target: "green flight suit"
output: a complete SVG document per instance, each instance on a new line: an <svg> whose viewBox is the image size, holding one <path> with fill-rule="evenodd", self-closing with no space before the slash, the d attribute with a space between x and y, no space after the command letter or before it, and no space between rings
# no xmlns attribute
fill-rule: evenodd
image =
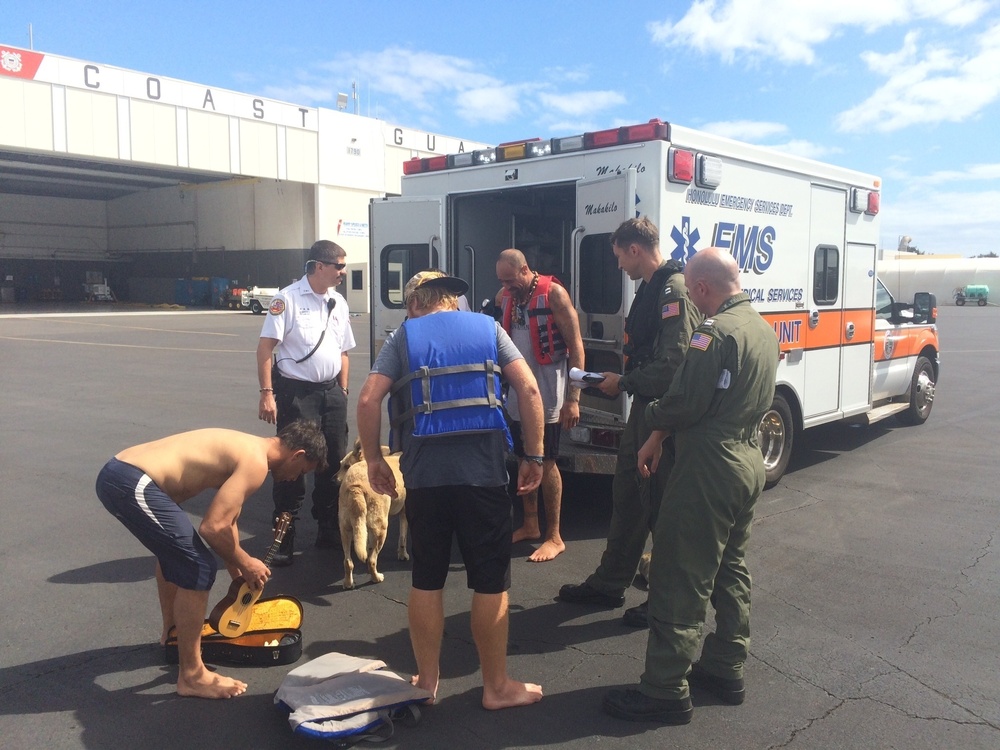
<svg viewBox="0 0 1000 750"><path fill-rule="evenodd" d="M757 435L760 420L773 401L779 347L773 328L752 308L746 294L740 293L728 299L714 316L705 320L692 336L689 350L666 396L646 408L651 426L672 431L675 441L675 464L666 486L654 532L649 605L650 632L640 690L653 698L680 699L689 695L686 677L698 648L710 597L716 610L716 632L706 639L699 662L710 674L729 679L741 678L748 651L751 579L744 561L756 499L764 488L765 472Z"/></svg>
<svg viewBox="0 0 1000 750"><path fill-rule="evenodd" d="M690 300L680 264L669 261L663 264L647 285L643 283L637 291L626 327L629 338L630 359L621 383L625 391L632 395L631 411L623 432L618 450L612 488L612 513L606 547L598 568L586 581L594 589L613 596L621 596L631 584L654 523L665 483L671 469L672 441L665 441L664 458L655 475L644 481L638 474L637 453L652 431L645 412L648 404L665 393L684 357L692 333L703 318ZM641 322L635 318L645 316Z"/></svg>

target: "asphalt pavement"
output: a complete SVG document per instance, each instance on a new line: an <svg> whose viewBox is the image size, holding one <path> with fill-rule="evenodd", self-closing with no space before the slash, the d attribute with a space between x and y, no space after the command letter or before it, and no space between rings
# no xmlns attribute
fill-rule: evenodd
<svg viewBox="0 0 1000 750"><path fill-rule="evenodd" d="M562 583L582 581L598 563L610 514L609 480L592 477L568 478L562 512L567 551L550 563L528 563L531 544L516 544L512 573L509 670L515 678L542 683L546 697L534 706L497 712L483 711L477 661L469 625L464 572L456 562L446 588L446 624L438 705L425 709L419 726L401 726L383 747L428 748L815 748L1000 748L1000 459L1000 403L995 394L1000 353L1000 308L941 308L942 372L931 417L922 427L902 427L891 421L870 427L825 426L804 435L787 476L759 500L748 561L754 580L751 654L746 669L747 701L734 708L695 691L693 722L680 728L622 722L600 712L601 697L609 687L634 685L643 669L646 632L622 626L620 612L564 604L553 599ZM0 623L0 748L307 748L319 742L294 736L271 700L288 667L219 669L249 682L248 693L229 701L182 700L174 692L176 668L164 664L151 556L102 508L93 491L96 474L109 457L124 447L175 432L215 425L268 436L273 429L258 420L254 352L262 318L230 311L125 310L110 304L29 311L0 305ZM415 670L405 621L410 567L389 552L379 560L386 581L374 586L356 568L357 590L342 591L342 562L335 553L312 547L315 525L301 522L295 565L275 571L265 595L292 594L304 603L303 661L331 651L381 659L403 675ZM270 542L270 481L246 505L240 524L244 545L262 556ZM352 402L368 369L367 316L353 319L360 345L351 358ZM207 505L204 495L184 505L196 517ZM223 597L229 583L221 574L210 601ZM625 606L641 603L646 593L633 587ZM394 549L394 521L385 550Z"/></svg>

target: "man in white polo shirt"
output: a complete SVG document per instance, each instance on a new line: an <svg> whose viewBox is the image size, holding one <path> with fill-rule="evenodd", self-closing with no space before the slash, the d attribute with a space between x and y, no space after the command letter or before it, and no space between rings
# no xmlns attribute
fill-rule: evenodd
<svg viewBox="0 0 1000 750"><path fill-rule="evenodd" d="M315 475L312 514L319 526L316 546L322 548L340 547L338 505L339 485L334 478L345 451L347 432L347 408L349 364L347 352L355 346L346 299L334 290L346 275L346 250L331 241L319 240L310 248L304 277L284 288L273 298L261 332L257 350L257 368L260 387L259 418L280 428L297 419L318 421L328 444L327 469ZM304 480L300 477L296 482L274 482L274 518L287 510L297 519L304 497ZM272 558L272 566L287 566L293 563L295 528L294 522L286 534L278 552Z"/></svg>

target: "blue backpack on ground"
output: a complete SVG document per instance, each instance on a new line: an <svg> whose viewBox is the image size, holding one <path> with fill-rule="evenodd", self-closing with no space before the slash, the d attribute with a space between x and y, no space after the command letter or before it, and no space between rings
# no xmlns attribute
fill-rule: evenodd
<svg viewBox="0 0 1000 750"><path fill-rule="evenodd" d="M337 746L346 747L362 741L381 742L392 736L395 720L414 725L420 721L418 705L432 698L431 692L412 686L408 680L386 669L384 662L333 652L305 663L289 672L275 693L274 704L281 710L286 712L294 734L336 742Z"/></svg>

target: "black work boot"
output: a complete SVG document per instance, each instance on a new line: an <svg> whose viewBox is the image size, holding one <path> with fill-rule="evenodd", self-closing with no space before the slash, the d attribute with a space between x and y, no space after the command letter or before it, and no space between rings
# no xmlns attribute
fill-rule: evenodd
<svg viewBox="0 0 1000 750"><path fill-rule="evenodd" d="M626 609L623 615L623 624L630 627L645 628L649 628L648 615L648 600L637 606Z"/></svg>
<svg viewBox="0 0 1000 750"><path fill-rule="evenodd" d="M287 529L278 549L271 558L270 567L286 567L292 565L293 561L295 532L295 526L293 522Z"/></svg>
<svg viewBox="0 0 1000 750"><path fill-rule="evenodd" d="M591 605L608 608L615 608L623 606L625 599L624 595L613 595L604 593L592 587L589 583L585 582L580 584L566 584L561 587L557 598L562 601L571 603Z"/></svg>
<svg viewBox="0 0 1000 750"><path fill-rule="evenodd" d="M635 689L613 689L605 694L602 704L604 712L614 717L631 721L646 721L674 725L688 724L691 720L693 712L690 698L674 699L658 699L650 697Z"/></svg>

